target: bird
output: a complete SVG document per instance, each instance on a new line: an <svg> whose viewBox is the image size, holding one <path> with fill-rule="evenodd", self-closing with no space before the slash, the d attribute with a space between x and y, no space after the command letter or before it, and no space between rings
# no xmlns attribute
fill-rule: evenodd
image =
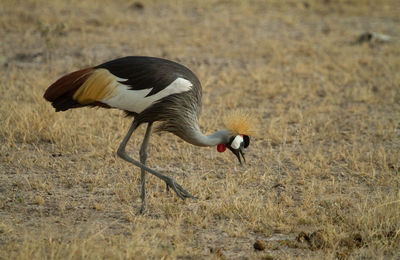
<svg viewBox="0 0 400 260"><path fill-rule="evenodd" d="M56 112L83 107L94 107L113 108L123 110L128 117L133 117L132 124L119 146L117 153L119 157L141 169L141 203L140 212L143 213L146 209L146 173L149 173L165 181L167 189L171 188L181 199L191 198L196 199L172 178L146 166L147 150L154 121L160 123L155 131L172 133L187 142L200 147L217 146L217 152L223 152L228 148L237 158L240 165L245 159L245 149L250 145L250 137L255 134L254 125L251 121L249 114L238 112L227 118L226 128L207 135L203 134L198 123L202 105L202 87L199 79L190 69L176 62L162 58L143 56L127 56L109 61L93 67L89 67L72 72L61 77L47 88L43 97L54 107ZM139 160L133 159L126 151L126 146L134 131L142 124L148 124L139 152Z"/></svg>

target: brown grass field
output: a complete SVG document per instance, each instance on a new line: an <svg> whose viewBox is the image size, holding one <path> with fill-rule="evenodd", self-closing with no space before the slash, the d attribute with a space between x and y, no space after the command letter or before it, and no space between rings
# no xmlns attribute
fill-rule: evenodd
<svg viewBox="0 0 400 260"><path fill-rule="evenodd" d="M237 1L217 0L191 1L154 1L0 0L0 259L400 259L400 5L398 1L338 0ZM199 76L203 86L203 107L200 126L208 134L223 127L224 116L237 109L249 111L259 122L260 133L247 150L247 164L241 168L231 153L218 153L215 148L199 148L186 143L171 134L152 134L148 165L172 177L199 199L182 201L173 193L166 193L164 183L151 175L148 179L148 213L140 216L140 170L117 157L116 151L131 122L120 110L81 108L58 113L42 97L45 89L65 73L127 55L157 56L177 61L191 68ZM133 136L127 151L136 159L145 129L143 125ZM373 37L365 42L356 42L363 32L373 32L390 36L389 42ZM264 241L264 250L254 250L256 240Z"/></svg>

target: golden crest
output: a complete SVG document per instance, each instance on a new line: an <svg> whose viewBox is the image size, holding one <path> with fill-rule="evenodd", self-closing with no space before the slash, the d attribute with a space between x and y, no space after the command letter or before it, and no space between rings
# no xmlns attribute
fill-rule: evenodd
<svg viewBox="0 0 400 260"><path fill-rule="evenodd" d="M257 137L259 132L258 127L258 123L255 117L249 112L241 110L238 110L233 112L224 119L224 124L226 128L232 132L232 134L236 135L240 134L255 137Z"/></svg>

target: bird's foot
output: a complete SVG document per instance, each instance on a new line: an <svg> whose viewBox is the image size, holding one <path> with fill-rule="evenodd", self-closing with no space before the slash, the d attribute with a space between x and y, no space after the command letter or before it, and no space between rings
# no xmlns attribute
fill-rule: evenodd
<svg viewBox="0 0 400 260"><path fill-rule="evenodd" d="M138 213L138 215L144 215L145 214L147 210L146 205L145 203L142 203L141 207Z"/></svg>
<svg viewBox="0 0 400 260"><path fill-rule="evenodd" d="M172 178L168 178L164 181L166 182L167 190L168 192L170 186L175 192L178 196L179 197L183 200L184 200L187 198L197 199L198 198L194 196L189 193L180 185L173 179Z"/></svg>

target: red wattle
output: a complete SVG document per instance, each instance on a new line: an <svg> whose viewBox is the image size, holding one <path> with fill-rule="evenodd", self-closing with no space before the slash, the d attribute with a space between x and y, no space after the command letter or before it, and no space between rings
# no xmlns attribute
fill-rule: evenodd
<svg viewBox="0 0 400 260"><path fill-rule="evenodd" d="M222 143L223 144L218 144L217 147L217 151L220 152L224 152L226 149L226 145Z"/></svg>

